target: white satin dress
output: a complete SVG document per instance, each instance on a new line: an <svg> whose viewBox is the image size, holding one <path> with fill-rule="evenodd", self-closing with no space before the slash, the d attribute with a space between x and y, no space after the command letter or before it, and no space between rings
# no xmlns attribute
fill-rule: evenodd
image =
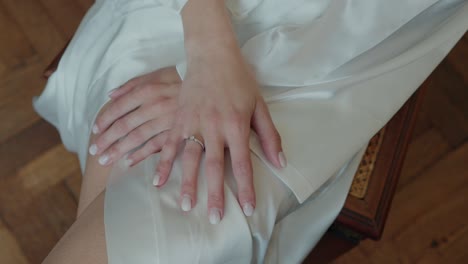
<svg viewBox="0 0 468 264"><path fill-rule="evenodd" d="M334 220L342 207L355 172L367 142L391 117L428 76L468 28L468 6L464 0L226 0L242 52L248 62L252 65L276 126L282 136L288 166L280 171L268 163L253 132L250 139L257 204L253 217L245 217L236 200L236 190L228 156L226 157L225 216L219 225L209 225L206 209L206 184L202 167L200 171L197 206L189 213L182 212L178 203L181 174L180 157L176 160L171 176L164 189L156 189L151 184L158 153L130 169L120 161L113 166L105 197L105 229L109 263L298 263L307 255ZM44 91L33 103L40 115L56 126L66 147L77 154L84 170L90 132L95 118L101 107L108 101L107 92L132 78L167 66L176 65L180 76L184 77L186 67L180 11L187 0L98 0L88 12L63 56L57 70L50 78Z"/></svg>

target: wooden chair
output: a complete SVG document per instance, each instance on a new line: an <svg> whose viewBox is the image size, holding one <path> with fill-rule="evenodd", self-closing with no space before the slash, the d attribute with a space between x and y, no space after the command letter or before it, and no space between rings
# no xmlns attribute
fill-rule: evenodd
<svg viewBox="0 0 468 264"><path fill-rule="evenodd" d="M344 207L331 227L307 258L304 263L327 263L358 245L361 240L368 239L379 240L382 234L387 217L395 191L416 117L417 110L421 102L426 85L424 83L419 89L381 130L370 140L363 158L357 171ZM47 78L56 70L64 49L54 59L44 72L44 77Z"/></svg>

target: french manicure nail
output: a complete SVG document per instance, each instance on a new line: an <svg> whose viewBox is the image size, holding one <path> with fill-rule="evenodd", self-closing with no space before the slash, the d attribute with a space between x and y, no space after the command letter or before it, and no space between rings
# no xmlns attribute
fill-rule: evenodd
<svg viewBox="0 0 468 264"><path fill-rule="evenodd" d="M100 163L98 164L105 165L109 162L109 156L105 154L106 155L102 155L99 159L98 162Z"/></svg>
<svg viewBox="0 0 468 264"><path fill-rule="evenodd" d="M93 156L97 154L98 149L96 144L92 144L89 149L89 153Z"/></svg>
<svg viewBox="0 0 468 264"><path fill-rule="evenodd" d="M246 216L252 216L254 209L252 204L250 203L245 203L243 206L243 211Z"/></svg>
<svg viewBox="0 0 468 264"><path fill-rule="evenodd" d="M185 212L187 212L191 210L191 199L189 195L185 194L184 196L183 194L183 198L181 204L181 209Z"/></svg>
<svg viewBox="0 0 468 264"><path fill-rule="evenodd" d="M213 208L210 210L209 219L210 223L214 225L219 223L221 219L220 210L215 208Z"/></svg>
<svg viewBox="0 0 468 264"><path fill-rule="evenodd" d="M287 165L287 161L285 156L283 152L279 152L278 156L279 158L281 168L285 168Z"/></svg>
<svg viewBox="0 0 468 264"><path fill-rule="evenodd" d="M98 134L99 133L99 129L97 125L95 124L94 124L92 129L92 133L94 134Z"/></svg>
<svg viewBox="0 0 468 264"><path fill-rule="evenodd" d="M153 184L154 186L158 186L159 185L160 177L158 174L155 174L153 180Z"/></svg>

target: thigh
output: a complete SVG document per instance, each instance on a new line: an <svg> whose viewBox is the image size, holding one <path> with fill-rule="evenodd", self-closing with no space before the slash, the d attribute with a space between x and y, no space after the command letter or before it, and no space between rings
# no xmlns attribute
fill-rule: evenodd
<svg viewBox="0 0 468 264"><path fill-rule="evenodd" d="M86 164L85 171L83 176L78 207L77 216L78 218L84 210L94 201L96 197L104 191L106 187L108 178L112 167L104 167L98 163L98 157L94 156L88 155L86 160ZM92 134L89 141L88 148L91 143L97 137ZM109 104L107 104L102 107L101 112L107 108Z"/></svg>
<svg viewBox="0 0 468 264"><path fill-rule="evenodd" d="M43 263L49 264L56 263L67 263L71 264L76 263L93 263L98 264L103 263L107 263L106 242L104 224L104 192L100 193L80 215L72 226L60 240L44 261Z"/></svg>
<svg viewBox="0 0 468 264"><path fill-rule="evenodd" d="M78 207L77 218L75 222L60 240L49 254L43 263L107 263L106 241L104 223L104 205L105 189L111 168L99 165L96 157L88 155L86 165L85 172L83 176L81 189ZM92 136L90 142L94 139Z"/></svg>

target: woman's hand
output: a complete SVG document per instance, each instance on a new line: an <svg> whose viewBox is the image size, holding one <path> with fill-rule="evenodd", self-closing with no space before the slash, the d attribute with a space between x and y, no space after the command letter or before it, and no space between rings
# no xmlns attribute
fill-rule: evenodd
<svg viewBox="0 0 468 264"><path fill-rule="evenodd" d="M226 146L229 150L238 192L238 201L246 216L251 216L255 207L255 196L249 146L249 137L251 124L257 133L267 157L277 167L286 167L286 160L283 154L279 135L274 126L265 103L259 92L254 76L250 74L243 59L231 24L229 15L222 0L193 0L187 2L181 13L184 30L184 41L187 58L187 73L182 85L179 97L179 107L174 125L162 150L154 181L160 187L168 180L180 143L186 139L194 137L198 140L186 140L183 152L183 177L180 198L181 208L187 212L195 205L198 172L202 151L206 149L205 164L205 172L208 188L208 211L210 223L216 224L222 219L224 212L224 150Z"/></svg>
<svg viewBox="0 0 468 264"><path fill-rule="evenodd" d="M279 168L284 167L286 162L281 147L280 137L270 117L268 110L253 76L249 72L240 54L226 53L212 51L211 55L190 61L185 79L182 84L179 96L179 105L174 126L163 147L154 182L159 186L164 185L170 174L174 160L181 144L184 140L192 136L204 142L206 149L205 164L205 174L207 178L209 219L211 223L218 223L223 216L224 204L224 151L225 147L229 148L233 171L237 185L239 202L244 212L248 217L252 214L255 207L255 195L253 183L252 166L250 158L249 139L251 124L258 134L266 155L273 164ZM185 140L182 161L183 167L183 176L180 200L182 209L187 212L194 206L196 199L197 177L203 148L201 144L190 140Z"/></svg>
<svg viewBox="0 0 468 264"><path fill-rule="evenodd" d="M171 67L158 70L131 80L109 94L112 100L104 111L98 116L92 132L99 135L90 147L89 152L93 155L100 155L99 161L100 165L109 165L116 161L133 149L146 142L144 146L127 157L127 165L132 166L155 152L159 152L167 137L167 130L172 127L178 105L177 100L179 93L181 81L175 67Z"/></svg>

